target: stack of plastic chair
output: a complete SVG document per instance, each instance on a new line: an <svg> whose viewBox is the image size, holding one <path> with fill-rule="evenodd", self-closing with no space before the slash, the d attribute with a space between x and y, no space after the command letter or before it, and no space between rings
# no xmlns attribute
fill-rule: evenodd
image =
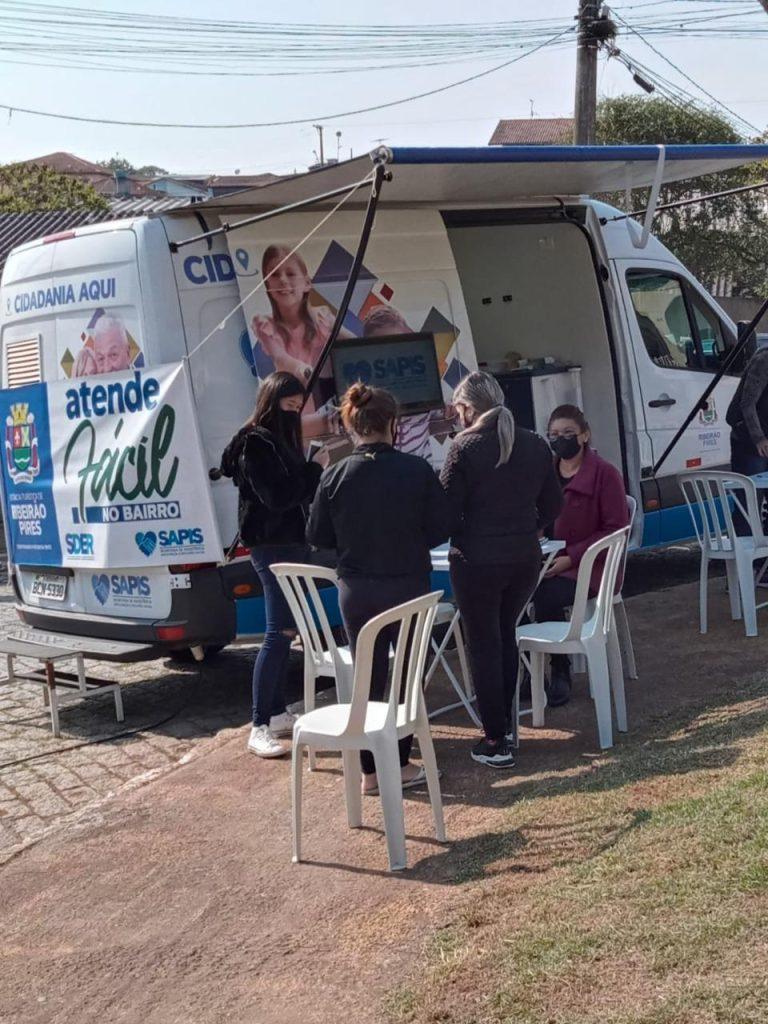
<svg viewBox="0 0 768 1024"><path fill-rule="evenodd" d="M732 618L738 620L743 616L747 636L758 636L756 611L766 604L756 605L753 562L768 559L768 538L764 533L756 485L749 477L723 471L698 471L679 475L678 481L689 510L701 551L699 601L700 605L700 633L707 633L708 566L711 560L725 561ZM734 507L740 511L748 533L742 536L737 534L733 519Z"/></svg>

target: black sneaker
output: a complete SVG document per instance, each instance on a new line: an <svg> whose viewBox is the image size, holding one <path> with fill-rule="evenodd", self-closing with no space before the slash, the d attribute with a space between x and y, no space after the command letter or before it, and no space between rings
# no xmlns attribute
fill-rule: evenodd
<svg viewBox="0 0 768 1024"><path fill-rule="evenodd" d="M493 768L501 769L512 768L516 765L512 747L505 736L494 745L484 738L472 748L471 755L472 759L477 762Z"/></svg>
<svg viewBox="0 0 768 1024"><path fill-rule="evenodd" d="M552 677L545 685L548 706L553 707L563 706L569 702L571 695L571 681L570 677L562 673L553 673Z"/></svg>

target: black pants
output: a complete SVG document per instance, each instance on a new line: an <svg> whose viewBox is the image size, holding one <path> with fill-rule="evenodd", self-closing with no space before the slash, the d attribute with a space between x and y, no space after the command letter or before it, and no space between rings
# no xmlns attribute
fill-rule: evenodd
<svg viewBox="0 0 768 1024"><path fill-rule="evenodd" d="M457 556L451 558L450 568L452 585L461 615L462 627L468 648L471 672L478 703L478 708L486 738L498 742L506 733L510 725L517 679L518 655L515 634L517 619L530 597L537 580L542 557L536 540L522 549L519 560L512 564L472 565Z"/></svg>
<svg viewBox="0 0 768 1024"><path fill-rule="evenodd" d="M565 621L565 609L572 607L576 590L576 580L562 576L555 576L544 579L538 587L533 600L535 611L536 621L540 622L553 621ZM551 655L551 668L553 673L558 673L570 678L570 663L568 655Z"/></svg>
<svg viewBox="0 0 768 1024"><path fill-rule="evenodd" d="M409 600L431 592L429 575L420 573L415 575L387 577L350 576L339 580L339 601L341 613L354 656L358 635L365 624L375 616ZM370 699L379 701L385 699L389 672L389 653L390 645L394 647L398 639L398 626L390 626L380 633L374 648L370 693ZM400 765L408 764L413 737L409 736L399 741ZM372 774L376 770L373 755L368 751L361 751L361 765L363 773Z"/></svg>
<svg viewBox="0 0 768 1024"><path fill-rule="evenodd" d="M734 472L743 475L750 476L768 471L768 461L757 452L755 445L750 442L737 439L731 437L731 467ZM748 523L738 507L734 507L732 514L736 534L740 536L749 535L750 531ZM766 492L758 490L758 499L764 531L768 525L764 500ZM739 489L735 494L746 508L746 500Z"/></svg>

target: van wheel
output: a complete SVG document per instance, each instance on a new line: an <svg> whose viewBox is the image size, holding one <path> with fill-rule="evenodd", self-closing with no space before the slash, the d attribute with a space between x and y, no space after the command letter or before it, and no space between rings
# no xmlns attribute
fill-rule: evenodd
<svg viewBox="0 0 768 1024"><path fill-rule="evenodd" d="M170 651L168 657L173 661L180 664L190 664L195 663L195 659L190 648L183 648ZM209 661L214 658L225 648L225 644L214 645L204 645L204 661Z"/></svg>

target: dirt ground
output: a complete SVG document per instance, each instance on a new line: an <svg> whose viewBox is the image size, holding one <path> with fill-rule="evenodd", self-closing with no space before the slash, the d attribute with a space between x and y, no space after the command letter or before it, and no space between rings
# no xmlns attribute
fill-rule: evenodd
<svg viewBox="0 0 768 1024"><path fill-rule="evenodd" d="M517 770L499 775L471 763L467 749L473 734L461 712L437 720L433 734L441 768L449 844L435 844L425 794L409 794L406 809L410 870L390 876L377 801L366 801L364 830L347 830L338 760L327 756L305 785L304 853L309 862L297 866L290 863L289 762L262 762L244 752L246 729L231 730L175 770L153 782L120 791L19 854L3 868L0 916L0 1020L5 1024L109 1023L114 1024L296 1024L328 1024L343 1019L365 1024L386 1020L381 1001L413 968L427 934L449 917L463 880L491 875L496 854L493 839L510 804L528 795L538 780L557 774L593 773L622 757L622 748L667 735L670 718L705 699L715 707L720 685L765 669L765 639L745 639L741 623L731 623L721 583L712 583L709 635L698 635L696 586L688 584L631 598L628 605L641 679L627 684L631 731L608 755L598 755L592 706L582 679L569 706L548 712L546 730L524 730ZM514 878L521 887L530 884L531 858Z"/></svg>

